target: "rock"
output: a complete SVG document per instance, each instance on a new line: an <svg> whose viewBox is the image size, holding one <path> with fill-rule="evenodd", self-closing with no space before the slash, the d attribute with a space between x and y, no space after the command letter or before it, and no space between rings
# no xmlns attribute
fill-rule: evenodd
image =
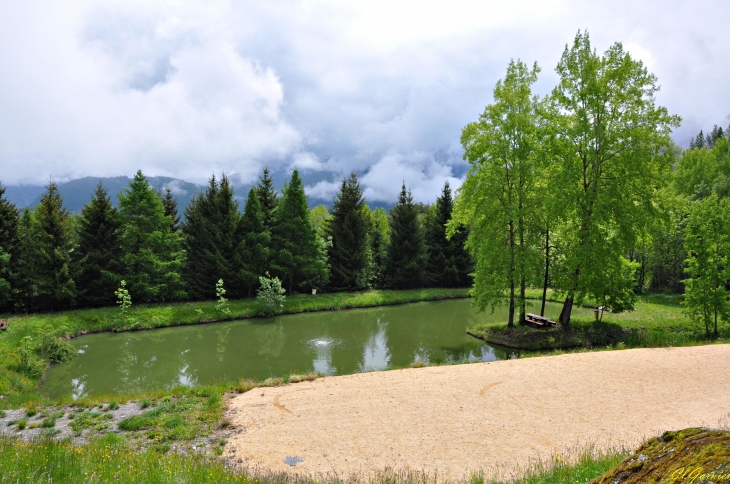
<svg viewBox="0 0 730 484"><path fill-rule="evenodd" d="M692 428L673 432L667 432L656 438L651 439L618 465L602 476L593 480L590 484L635 484L652 482L701 483L707 482L720 483L730 482L730 431L701 428Z"/></svg>

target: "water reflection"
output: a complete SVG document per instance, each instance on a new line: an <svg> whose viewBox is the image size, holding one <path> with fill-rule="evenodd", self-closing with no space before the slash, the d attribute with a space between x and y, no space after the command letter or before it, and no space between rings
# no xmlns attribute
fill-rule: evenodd
<svg viewBox="0 0 730 484"><path fill-rule="evenodd" d="M377 322L377 332L371 335L365 344L363 351L363 360L359 367L359 371L370 371L383 370L389 367L391 356L387 345L388 339L386 334L387 324L378 319Z"/></svg>
<svg viewBox="0 0 730 484"><path fill-rule="evenodd" d="M324 375L332 375L336 374L336 369L332 364L332 350L334 343L333 339L323 338L317 338L309 342L316 354L315 358L312 361L314 372Z"/></svg>
<svg viewBox="0 0 730 484"><path fill-rule="evenodd" d="M467 361L490 361L509 358L513 351L488 345L465 334L466 328L474 324L504 319L502 314L477 313L467 299L366 309L290 315L274 318L172 328L143 332L89 335L72 341L79 355L71 362L51 366L42 389L53 398L70 395L74 399L89 395L116 392L124 392L184 385L189 386L213 381L232 380L244 377L258 379L312 371L325 375L343 374L407 366L418 361L428 364ZM560 305L551 304L547 316L555 318L560 310Z"/></svg>

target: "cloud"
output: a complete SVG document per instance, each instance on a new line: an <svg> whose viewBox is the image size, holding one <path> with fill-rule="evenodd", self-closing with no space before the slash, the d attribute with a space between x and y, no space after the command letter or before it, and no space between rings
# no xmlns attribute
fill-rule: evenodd
<svg viewBox="0 0 730 484"><path fill-rule="evenodd" d="M662 88L656 100L685 121L673 136L684 147L699 130L729 123L730 95L725 87L730 68L730 33L724 24L730 15L730 4L720 1L647 3L623 1L586 3L574 0L496 2L384 1L345 3L326 0L266 2L214 0L202 3L160 3L131 0L103 2L81 1L59 5L33 1L0 4L0 139L0 178L6 184L85 176L132 175L138 167L151 175L168 175L203 184L211 174L225 172L240 184L253 183L265 164L282 178L295 166L317 178L306 187L310 196L331 197L340 179L354 170L359 173L368 200L393 202L404 180L419 201L432 202L447 180L458 186L466 171L459 139L463 126L479 117L511 58L538 62L543 70L534 91L547 95L558 80L553 68L579 28L589 30L594 47L601 53L617 40L656 75Z"/></svg>

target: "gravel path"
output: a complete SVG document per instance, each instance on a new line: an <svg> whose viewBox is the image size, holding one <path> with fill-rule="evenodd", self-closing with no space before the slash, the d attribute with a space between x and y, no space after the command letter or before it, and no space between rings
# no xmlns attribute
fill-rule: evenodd
<svg viewBox="0 0 730 484"><path fill-rule="evenodd" d="M367 475L386 469L408 469L436 473L440 479L463 479L476 470L513 472L539 459L549 459L555 454L569 455L573 450L591 444L601 449L636 444L663 431L703 425L716 427L730 417L730 344L690 347L594 352L483 363L377 372L325 378L281 387L255 389L231 399L227 416L235 427L226 447L227 458L242 465L269 470L308 474Z"/></svg>

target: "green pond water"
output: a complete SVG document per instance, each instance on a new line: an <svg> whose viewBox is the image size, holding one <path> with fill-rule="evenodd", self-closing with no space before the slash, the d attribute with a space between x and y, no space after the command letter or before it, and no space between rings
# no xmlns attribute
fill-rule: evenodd
<svg viewBox="0 0 730 484"><path fill-rule="evenodd" d="M471 305L471 298L371 308L286 315L267 319L254 319L133 332L93 334L71 340L79 356L70 362L51 366L41 390L53 398L70 395L75 399L84 396L208 383L218 380L233 380L245 377L259 379L312 371L325 375L346 374L406 366L418 360L428 363L468 361L490 361L513 357L515 350L493 346L465 334L467 327L480 323L506 320L506 309L479 313ZM561 304L547 303L546 315L554 319L560 314ZM539 312L539 302L533 301L527 312Z"/></svg>

